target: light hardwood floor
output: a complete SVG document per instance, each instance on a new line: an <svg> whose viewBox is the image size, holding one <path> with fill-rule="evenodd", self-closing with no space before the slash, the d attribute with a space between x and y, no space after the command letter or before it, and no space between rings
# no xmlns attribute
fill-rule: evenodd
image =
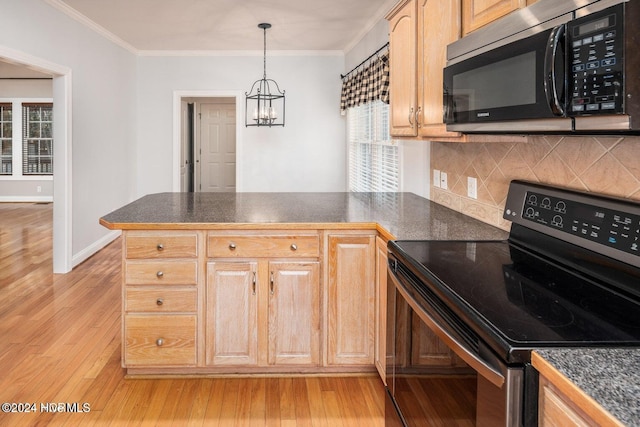
<svg viewBox="0 0 640 427"><path fill-rule="evenodd" d="M0 426L51 425L126 425L289 426L384 426L384 388L379 378L372 376L353 377L259 378L217 378L126 379L120 363L120 241L116 241L66 275L52 275L52 204L0 204L0 403L15 403L11 409L36 410L29 413L0 413ZM53 411L59 404L88 404L89 412L75 413L43 412L43 405Z"/></svg>

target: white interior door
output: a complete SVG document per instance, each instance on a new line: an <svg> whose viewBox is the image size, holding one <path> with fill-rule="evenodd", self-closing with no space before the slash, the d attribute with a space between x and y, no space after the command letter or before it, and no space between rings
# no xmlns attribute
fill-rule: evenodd
<svg viewBox="0 0 640 427"><path fill-rule="evenodd" d="M200 132L198 156L199 156L198 191L207 192L235 192L236 188L236 111L235 104L211 102L203 102L199 104Z"/></svg>

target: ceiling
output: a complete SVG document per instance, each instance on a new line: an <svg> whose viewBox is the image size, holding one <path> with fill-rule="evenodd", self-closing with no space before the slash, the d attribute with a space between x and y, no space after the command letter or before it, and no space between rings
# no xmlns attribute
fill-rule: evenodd
<svg viewBox="0 0 640 427"><path fill-rule="evenodd" d="M342 51L349 51L393 6L398 0L107 0L47 0L47 2L104 33L109 33L138 53L161 51L263 51L263 31L256 26L262 22L272 23L272 28L267 31L267 50Z"/></svg>

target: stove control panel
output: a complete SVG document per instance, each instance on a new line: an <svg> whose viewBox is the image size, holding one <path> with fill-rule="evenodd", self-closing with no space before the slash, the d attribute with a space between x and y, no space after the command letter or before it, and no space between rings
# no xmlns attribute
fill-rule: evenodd
<svg viewBox="0 0 640 427"><path fill-rule="evenodd" d="M504 218L519 224L555 237L635 265L640 265L640 203L593 194L520 181L512 181L510 188L504 214Z"/></svg>

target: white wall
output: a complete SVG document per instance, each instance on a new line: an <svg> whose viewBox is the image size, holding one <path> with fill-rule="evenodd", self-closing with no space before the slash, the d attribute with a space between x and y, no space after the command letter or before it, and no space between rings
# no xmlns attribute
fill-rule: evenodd
<svg viewBox="0 0 640 427"><path fill-rule="evenodd" d="M303 55L299 56L270 54L267 50L267 77L276 81L286 93L286 122L284 128L245 128L236 136L241 152L237 164L239 174L238 191L344 191L346 186L345 167L345 122L339 111L341 84L339 74L344 70L344 56ZM263 56L197 56L193 57L159 56L141 56L138 60L137 94L138 98L138 123L137 166L138 196L172 190L172 169L175 163L173 157L173 94L177 91L212 91L245 93L263 73ZM244 110L244 96L239 103Z"/></svg>
<svg viewBox="0 0 640 427"><path fill-rule="evenodd" d="M430 142L423 140L403 140L398 142L400 149L400 191L411 192L426 198L430 198ZM342 73L348 72L389 41L389 26L388 21L382 19L364 36L362 40L351 49L345 56L345 69Z"/></svg>
<svg viewBox="0 0 640 427"><path fill-rule="evenodd" d="M72 147L72 171L72 252L75 264L89 256L108 235L108 231L97 223L100 217L132 200L135 194L135 114L136 56L119 47L40 0L0 0L0 49L12 50L71 69Z"/></svg>

